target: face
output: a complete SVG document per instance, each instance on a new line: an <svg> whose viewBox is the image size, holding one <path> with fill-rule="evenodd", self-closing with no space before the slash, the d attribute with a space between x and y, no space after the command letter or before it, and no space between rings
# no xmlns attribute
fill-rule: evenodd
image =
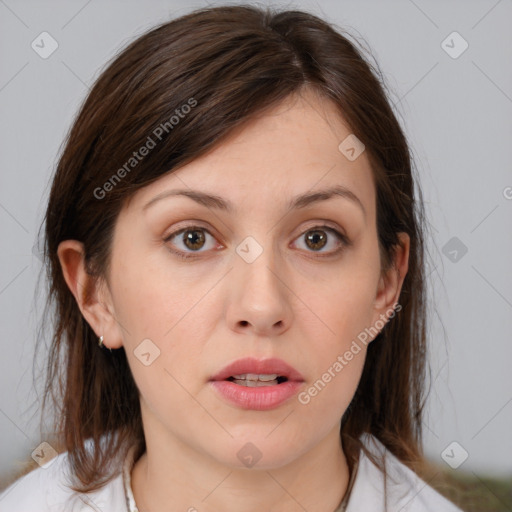
<svg viewBox="0 0 512 512"><path fill-rule="evenodd" d="M115 227L110 272L104 300L114 321L92 319L109 348L124 346L140 395L145 433L175 440L200 453L232 467L243 467L238 452L250 441L262 455L260 467L274 468L293 461L335 432L338 437L341 418L355 393L365 360L366 346L360 333L375 325L397 299L396 285L382 277L376 226L376 195L370 165L365 152L351 162L337 147L351 132L330 103L309 92L292 98L250 122L213 151L138 191L121 211ZM222 372L229 364L252 357L252 363L225 370L231 380ZM337 188L339 193L311 196L317 192ZM249 385L247 373L264 375ZM274 367L268 360L281 360Z"/></svg>

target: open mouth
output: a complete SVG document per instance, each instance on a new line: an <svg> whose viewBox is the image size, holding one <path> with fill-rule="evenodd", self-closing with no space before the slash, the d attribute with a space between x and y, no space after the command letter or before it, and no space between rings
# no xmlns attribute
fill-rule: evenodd
<svg viewBox="0 0 512 512"><path fill-rule="evenodd" d="M288 378L284 376L280 376L276 374L238 374L240 375L235 375L228 378L226 380L242 386L251 387L255 387L274 386L288 381Z"/></svg>
<svg viewBox="0 0 512 512"><path fill-rule="evenodd" d="M283 360L276 358L265 359L261 360L254 357L246 357L232 362L210 378L209 385L229 404L245 410L265 411L279 407L297 394L304 382L303 375Z"/></svg>

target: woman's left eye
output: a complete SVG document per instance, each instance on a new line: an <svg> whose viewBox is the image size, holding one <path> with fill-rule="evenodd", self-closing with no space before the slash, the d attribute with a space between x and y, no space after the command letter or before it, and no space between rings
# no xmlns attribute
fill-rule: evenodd
<svg viewBox="0 0 512 512"><path fill-rule="evenodd" d="M208 230L200 226L190 226L172 233L164 239L165 242L169 242L178 249L169 249L175 254L183 259L192 258L198 253L205 252L216 247L215 239ZM350 244L348 238L333 228L321 225L309 229L301 234L296 240L303 240L306 252L316 252L326 256L330 256L338 253L346 246ZM334 234L338 242L333 241L329 234ZM330 245L333 246L330 250L322 250ZM210 247L208 247L208 238L210 238Z"/></svg>
<svg viewBox="0 0 512 512"><path fill-rule="evenodd" d="M339 232L335 229L327 226L316 226L310 229L309 229L300 235L297 240L303 240L307 251L312 252L322 253L322 255L331 256L341 251L345 246L349 245L349 241L347 237ZM333 237L328 235L329 233L333 234L337 238L337 242L332 241ZM330 245L331 245L332 250L321 250Z"/></svg>

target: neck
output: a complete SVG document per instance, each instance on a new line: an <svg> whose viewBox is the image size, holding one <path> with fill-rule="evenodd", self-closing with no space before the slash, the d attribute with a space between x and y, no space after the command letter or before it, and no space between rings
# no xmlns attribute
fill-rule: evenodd
<svg viewBox="0 0 512 512"><path fill-rule="evenodd" d="M348 485L349 473L339 437L339 428L335 427L317 446L283 466L267 469L239 469L220 464L210 457L176 441L164 444L147 442L147 450L135 464L132 473L132 489L139 512L168 512L170 503L173 510L211 512L222 510L226 512L240 511L257 512L264 510L271 512L297 512L303 510L315 510L321 512L334 512L342 501Z"/></svg>

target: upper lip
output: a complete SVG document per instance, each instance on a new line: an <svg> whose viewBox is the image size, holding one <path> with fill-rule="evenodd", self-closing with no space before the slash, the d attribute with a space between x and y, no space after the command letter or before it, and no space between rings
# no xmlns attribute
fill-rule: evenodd
<svg viewBox="0 0 512 512"><path fill-rule="evenodd" d="M294 368L282 360L275 358L261 360L251 357L247 357L235 361L229 364L211 378L212 381L220 381L225 380L235 375L250 374L276 374L281 377L285 377L290 381L304 381L302 375Z"/></svg>

